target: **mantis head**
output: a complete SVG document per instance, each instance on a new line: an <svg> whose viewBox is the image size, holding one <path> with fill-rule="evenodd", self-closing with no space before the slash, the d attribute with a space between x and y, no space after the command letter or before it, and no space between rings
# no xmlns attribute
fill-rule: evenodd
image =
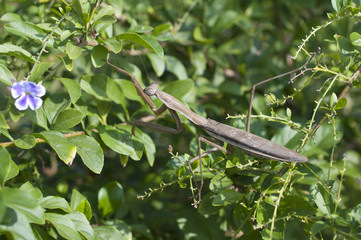
<svg viewBox="0 0 361 240"><path fill-rule="evenodd" d="M152 82L149 86L144 89L144 94L145 92L148 96L152 96L157 92L158 88L158 84L156 82Z"/></svg>

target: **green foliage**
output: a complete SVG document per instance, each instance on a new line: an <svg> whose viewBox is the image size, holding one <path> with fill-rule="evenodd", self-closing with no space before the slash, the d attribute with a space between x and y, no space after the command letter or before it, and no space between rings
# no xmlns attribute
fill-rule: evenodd
<svg viewBox="0 0 361 240"><path fill-rule="evenodd" d="M0 82L1 88L0 139L0 239L7 239L254 239L359 239L361 235L360 170L361 108L359 98L360 84L361 8L360 1L343 0L251 1L220 0L174 1L91 0L55 1L0 1ZM161 89L175 97L196 113L245 130L245 122L252 86L266 79L277 76L276 80L257 87L253 101L251 132L307 156L310 161L303 164L279 162L251 157L237 148L230 154L215 152L202 159L204 186L198 210L191 206L198 193L186 162L198 154L197 136L205 133L181 115L184 132L176 135L162 133L132 125L136 120L151 121L162 126L175 127L172 116L166 113L154 118L149 107L139 96L128 76L122 75L106 64L107 60L133 74L143 88L156 81ZM47 91L40 109L17 111L9 90L13 82L23 80L43 84ZM196 180L201 181L200 164L197 160L192 165ZM299 67L298 71L283 77L278 76ZM153 103L159 108L163 103L155 98ZM210 150L210 146L203 144L202 151Z"/></svg>

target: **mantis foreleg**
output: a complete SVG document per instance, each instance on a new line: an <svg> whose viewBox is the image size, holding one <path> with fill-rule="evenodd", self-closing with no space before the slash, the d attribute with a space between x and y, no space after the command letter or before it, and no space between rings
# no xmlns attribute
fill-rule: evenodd
<svg viewBox="0 0 361 240"><path fill-rule="evenodd" d="M198 139L198 156L188 161L189 169L193 178L193 179L198 191L198 199L199 200L194 203L194 207L198 207L197 206L201 200L201 191L203 187L203 178L202 161L202 157L204 157L215 151L221 151L227 154L230 154L231 152L225 148L212 142L203 136L199 136ZM194 161L198 160L199 159L201 183L199 187L198 184L194 175L191 165ZM203 142L212 146L213 148L210 150L202 154L201 151L201 143Z"/></svg>

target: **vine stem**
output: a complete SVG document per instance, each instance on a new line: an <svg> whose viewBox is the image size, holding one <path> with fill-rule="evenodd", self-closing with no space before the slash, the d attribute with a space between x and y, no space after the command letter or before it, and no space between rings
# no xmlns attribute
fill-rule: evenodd
<svg viewBox="0 0 361 240"><path fill-rule="evenodd" d="M314 131L312 131L312 126L315 120L315 117L318 110L323 100L324 99L338 77L338 75L336 75L333 79L331 83L320 99L317 102L317 104L314 110L309 126L308 132L305 137L302 141L302 143L298 149L298 150L301 149L312 136L311 134L314 134ZM324 117L327 118L327 116Z"/></svg>
<svg viewBox="0 0 361 240"><path fill-rule="evenodd" d="M295 55L291 57L291 58L295 60L302 49L304 49L304 47L311 37L315 35L317 31L318 31L323 28L327 27L328 25L332 23L332 21L330 21L323 25L316 27L312 27L312 31L307 35L305 39L302 39L302 43L298 46L298 49Z"/></svg>
<svg viewBox="0 0 361 240"><path fill-rule="evenodd" d="M56 29L65 18L68 14L69 13L65 13L62 17L54 27L49 35L47 35L43 42L44 42L44 44L42 48L39 53L35 63L34 64L32 68L28 74L28 75L25 79L25 81L28 81L36 66L40 61L40 58L43 53L44 52L47 45L50 39L53 35Z"/></svg>
<svg viewBox="0 0 361 240"><path fill-rule="evenodd" d="M341 169L340 172L341 174L339 186L337 196L335 202L334 214L336 214L337 210L338 204L341 200L340 195L341 195L341 191L342 187L344 174L346 171L346 165L347 159L345 155L343 159L344 163L342 171ZM332 221L331 228L335 230L333 231L336 231L333 226L335 221L333 217ZM336 232L334 232L335 240L336 238Z"/></svg>
<svg viewBox="0 0 361 240"><path fill-rule="evenodd" d="M338 100L339 100L345 96L352 87L352 85L354 81L359 75L361 71L361 64L360 64L357 69L351 77L350 77L346 86L338 97L337 101ZM302 148L309 138L311 138L322 124L327 118L327 116L324 116L318 123L310 132L306 137L299 148L299 149Z"/></svg>
<svg viewBox="0 0 361 240"><path fill-rule="evenodd" d="M272 240L273 232L275 227L275 223L277 215L278 206L280 205L281 200L283 197L283 195L286 190L288 186L291 181L293 174L292 172L295 167L295 163L293 163L292 162L291 167L288 173L285 181L284 184L281 189L279 193L274 210L273 217L272 217L270 235L270 240Z"/></svg>

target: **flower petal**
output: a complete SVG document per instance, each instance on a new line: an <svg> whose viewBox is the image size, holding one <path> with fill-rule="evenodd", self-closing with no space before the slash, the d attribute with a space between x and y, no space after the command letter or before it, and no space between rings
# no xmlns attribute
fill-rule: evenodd
<svg viewBox="0 0 361 240"><path fill-rule="evenodd" d="M11 94L14 99L18 98L23 95L25 95L25 89L24 91L23 81L21 82L16 82L12 85L11 90Z"/></svg>
<svg viewBox="0 0 361 240"><path fill-rule="evenodd" d="M36 84L33 82L25 82L24 85L26 90L30 95L39 97L44 96L46 92L45 87L41 85L41 83Z"/></svg>
<svg viewBox="0 0 361 240"><path fill-rule="evenodd" d="M45 87L41 84L41 83L40 81L37 85L37 90L36 95L37 97L41 97L45 95L46 91Z"/></svg>
<svg viewBox="0 0 361 240"><path fill-rule="evenodd" d="M38 91L37 86L34 82L33 82L25 81L27 82L23 82L23 85L26 93L31 95L36 96Z"/></svg>
<svg viewBox="0 0 361 240"><path fill-rule="evenodd" d="M26 110L29 106L28 95L23 95L15 101L15 106L18 110L23 111L21 110Z"/></svg>
<svg viewBox="0 0 361 240"><path fill-rule="evenodd" d="M28 95L28 103L31 110L35 110L41 107L41 106L43 102L44 101L40 98L36 97L30 95L29 97Z"/></svg>

